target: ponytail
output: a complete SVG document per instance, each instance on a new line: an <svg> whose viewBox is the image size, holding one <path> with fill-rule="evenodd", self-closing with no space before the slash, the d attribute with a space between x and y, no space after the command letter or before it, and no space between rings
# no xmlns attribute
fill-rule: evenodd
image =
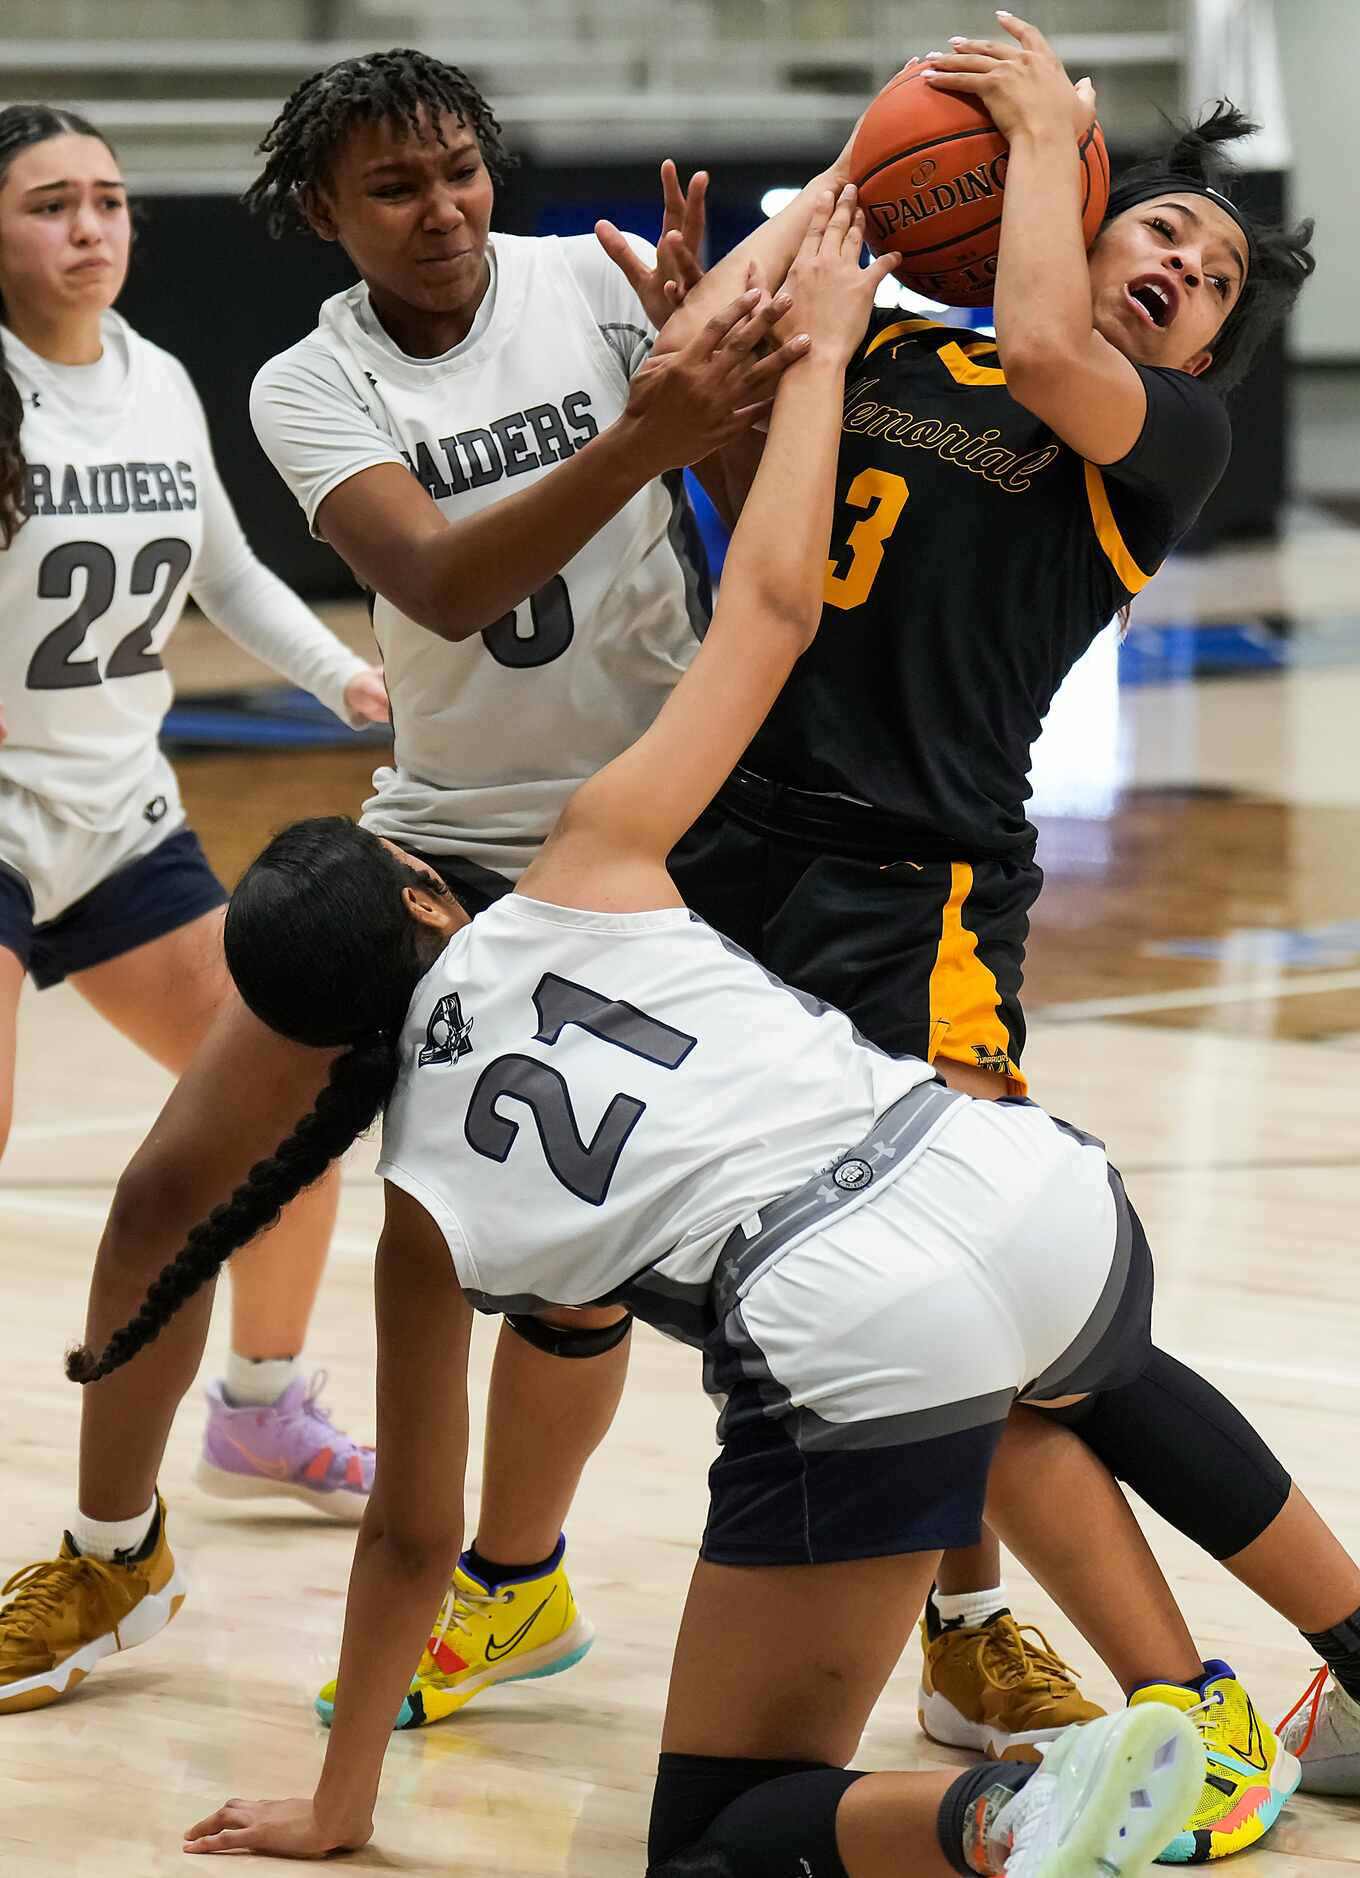
<svg viewBox="0 0 1360 1878"><path fill-rule="evenodd" d="M8 549L25 517L24 502L26 467L20 440L23 417L23 405L18 388L8 369L0 335L0 549ZM4 317L4 302L0 300L0 322Z"/></svg>
<svg viewBox="0 0 1360 1878"><path fill-rule="evenodd" d="M67 1353L66 1372L70 1381L92 1384L120 1368L156 1337L184 1303L215 1278L227 1259L276 1222L283 1207L314 1182L372 1125L390 1097L397 1078L398 1052L391 1035L350 1047L332 1063L327 1081L310 1113L303 1117L271 1157L255 1165L229 1199L189 1232L183 1251L158 1274L134 1319L113 1334L99 1357L83 1344Z"/></svg>

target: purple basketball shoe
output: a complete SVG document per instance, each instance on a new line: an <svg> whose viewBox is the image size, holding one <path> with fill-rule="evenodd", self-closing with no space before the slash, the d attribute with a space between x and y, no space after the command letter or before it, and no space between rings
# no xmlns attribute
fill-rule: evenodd
<svg viewBox="0 0 1360 1878"><path fill-rule="evenodd" d="M317 1401L327 1373L319 1370L308 1384L298 1377L273 1404L234 1406L227 1400L221 1381L211 1383L206 1392L210 1410L195 1479L204 1491L219 1498L248 1499L284 1496L300 1500L336 1519L355 1521L361 1519L373 1482L376 1452L335 1428L329 1414Z"/></svg>

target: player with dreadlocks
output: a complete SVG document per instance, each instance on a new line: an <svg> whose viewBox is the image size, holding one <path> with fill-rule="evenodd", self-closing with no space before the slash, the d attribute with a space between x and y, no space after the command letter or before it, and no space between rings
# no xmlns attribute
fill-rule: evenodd
<svg viewBox="0 0 1360 1878"><path fill-rule="evenodd" d="M414 50L347 59L306 80L288 101L264 141L265 168L247 198L277 233L294 221L346 246L361 280L323 307L317 330L262 371L252 401L260 437L309 518L370 590L396 721L396 767L380 772L365 824L430 857L474 906L505 889L536 850L572 788L641 734L693 655L708 615L707 579L678 470L743 431L797 348L760 357L757 346L783 306L754 291L730 297L750 318L730 337L731 314L683 352L649 360L653 328L667 317L666 268L650 269L643 304L594 241L521 240L491 231L494 185L509 161L492 111L463 72ZM581 1466L611 1421L626 1367L628 1314L618 1309L515 1318L496 1359L479 1545L458 1575L461 1667L432 1684L415 1719L457 1708L489 1681L561 1670L584 1654L591 1637L562 1569L561 1527ZM241 1007L227 1011L120 1183L97 1259L87 1334L101 1344L201 1215L225 1199L318 1094L331 1054L278 1043ZM102 1565L58 1560L27 1577L22 1610L0 1620L0 1710L59 1698L103 1655L153 1635L156 1585L132 1555ZM210 1300L205 1292L135 1373L91 1392L83 1445L108 1519L135 1518L153 1499L168 1426L202 1358ZM703 180L683 196L667 170L669 219L696 244ZM485 1653L493 1618L516 1648ZM52 1595L79 1572L80 1598Z"/></svg>

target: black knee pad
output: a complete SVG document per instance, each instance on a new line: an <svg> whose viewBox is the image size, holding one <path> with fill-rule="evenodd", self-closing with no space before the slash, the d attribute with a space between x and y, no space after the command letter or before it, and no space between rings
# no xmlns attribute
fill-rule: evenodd
<svg viewBox="0 0 1360 1878"><path fill-rule="evenodd" d="M663 1753L660 1757L649 1831L647 1878L781 1878L810 1869L819 1878L847 1878L836 1846L835 1817L842 1796L863 1774L821 1763L753 1760Z"/></svg>
<svg viewBox="0 0 1360 1878"><path fill-rule="evenodd" d="M576 1359L598 1357L618 1347L630 1332L633 1320L630 1312L617 1323L603 1327L565 1327L549 1323L529 1314L507 1314L505 1320L512 1330L533 1346L553 1356Z"/></svg>
<svg viewBox="0 0 1360 1878"><path fill-rule="evenodd" d="M1149 1365L1135 1382L1091 1397L1067 1410L1048 1411L1069 1425L1115 1475L1164 1518L1217 1560L1231 1557L1260 1536L1283 1508L1292 1484L1288 1473L1251 1424L1214 1386L1165 1352L1154 1349Z"/></svg>

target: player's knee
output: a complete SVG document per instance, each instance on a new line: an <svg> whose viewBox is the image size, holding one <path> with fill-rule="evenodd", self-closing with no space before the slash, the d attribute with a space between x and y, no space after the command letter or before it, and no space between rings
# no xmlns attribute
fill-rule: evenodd
<svg viewBox="0 0 1360 1878"><path fill-rule="evenodd" d="M98 1255L102 1264L112 1263L128 1269L158 1271L180 1248L178 1243L166 1250L166 1198L177 1190L180 1170L165 1164L165 1159L147 1144L126 1168L116 1183Z"/></svg>
<svg viewBox="0 0 1360 1878"><path fill-rule="evenodd" d="M617 1348L630 1333L632 1315L624 1306L576 1307L551 1307L533 1314L509 1314L505 1321L515 1333L533 1346L553 1356L580 1359L601 1356Z"/></svg>

